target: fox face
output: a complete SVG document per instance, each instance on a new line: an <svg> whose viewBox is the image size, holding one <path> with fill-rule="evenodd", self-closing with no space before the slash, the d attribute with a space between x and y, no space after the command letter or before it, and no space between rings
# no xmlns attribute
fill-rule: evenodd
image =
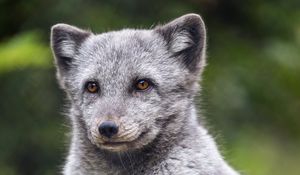
<svg viewBox="0 0 300 175"><path fill-rule="evenodd" d="M141 30L127 29L98 34L65 24L58 24L52 27L51 36L51 43L57 69L57 75L60 85L68 95L73 111L76 111L76 117L72 119L75 123L80 122L85 133L91 143L102 149L114 152L123 152L140 149L154 142L160 135L164 135L171 140L184 126L198 87L199 75L202 71L205 64L205 27L199 15L189 14L174 20L164 25L158 26L150 30Z"/></svg>

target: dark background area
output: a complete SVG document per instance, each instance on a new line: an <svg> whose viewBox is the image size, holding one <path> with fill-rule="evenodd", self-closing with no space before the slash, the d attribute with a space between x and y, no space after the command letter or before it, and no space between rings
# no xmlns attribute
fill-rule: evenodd
<svg viewBox="0 0 300 175"><path fill-rule="evenodd" d="M56 0L14 0L0 0L0 175L44 175L58 174L66 153L66 148L68 126L67 119L62 115L64 103L64 95L57 85L49 43L50 27L57 23L62 22L89 29L97 33L124 28L148 28L191 12L201 14L206 23L208 32L208 66L203 76L201 100L198 100L200 110L206 120L207 126L216 138L225 157L233 166L244 174L255 175L298 175L300 171L300 21L300 0L246 0L242 1L226 0L154 0L150 1L142 0L66 0L62 1Z"/></svg>

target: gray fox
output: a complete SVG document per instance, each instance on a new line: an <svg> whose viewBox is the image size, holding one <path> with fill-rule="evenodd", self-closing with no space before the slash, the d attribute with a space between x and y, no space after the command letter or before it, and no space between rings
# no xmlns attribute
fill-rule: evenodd
<svg viewBox="0 0 300 175"><path fill-rule="evenodd" d="M146 30L126 29L99 34L95 34L89 31L65 24L58 24L53 26L51 32L51 44L57 70L57 76L60 86L65 90L70 104L69 115L72 127L69 153L62 174L69 175L162 175L166 174L179 175L235 175L239 174L226 163L219 152L213 139L202 124L197 121L197 113L194 102L194 98L198 91L200 76L205 66L206 36L205 26L200 16L196 14L186 14L164 25L159 25L152 29Z"/></svg>

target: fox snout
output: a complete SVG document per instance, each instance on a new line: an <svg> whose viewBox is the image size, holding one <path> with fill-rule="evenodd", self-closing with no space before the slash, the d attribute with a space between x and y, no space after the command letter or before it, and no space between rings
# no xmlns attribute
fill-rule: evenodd
<svg viewBox="0 0 300 175"><path fill-rule="evenodd" d="M108 149L120 150L119 147L121 146L125 148L125 144L133 144L139 137L144 130L137 122L131 121L122 117L114 117L111 116L107 117L97 117L91 124L89 135L92 142L93 143L100 147Z"/></svg>

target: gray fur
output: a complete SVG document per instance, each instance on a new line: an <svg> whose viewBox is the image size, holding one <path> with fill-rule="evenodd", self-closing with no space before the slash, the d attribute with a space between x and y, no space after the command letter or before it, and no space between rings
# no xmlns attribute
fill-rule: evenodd
<svg viewBox="0 0 300 175"><path fill-rule="evenodd" d="M72 138L68 157L63 170L64 175L142 175L186 174L209 175L238 175L224 160L218 150L214 141L205 128L198 124L195 106L193 99L199 88L197 83L205 65L205 52L206 36L204 23L198 14L188 14L176 19L165 25L159 26L151 30L142 30L126 29L119 31L114 31L97 35L66 24L58 24L52 27L51 43L57 69L57 76L60 84L67 94L71 104L70 113L72 124ZM111 120L116 122L120 128L118 134L110 139L104 138L99 134L97 128L105 120ZM152 80L153 84L152 88L146 91L137 91L132 87L135 80L145 78ZM85 91L85 83L92 80L98 82L100 89L98 93L92 94ZM107 145L108 142L123 142L115 145Z"/></svg>

